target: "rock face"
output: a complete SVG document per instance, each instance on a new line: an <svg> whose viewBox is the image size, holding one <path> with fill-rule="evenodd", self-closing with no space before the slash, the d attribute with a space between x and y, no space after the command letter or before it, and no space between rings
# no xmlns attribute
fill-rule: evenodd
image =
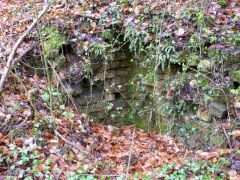
<svg viewBox="0 0 240 180"><path fill-rule="evenodd" d="M197 148L203 145L200 141L205 142L206 137L209 144L221 147L223 143L223 138L218 135L213 134L208 138L208 132L215 130L213 126L216 121L211 121L213 117L224 120L227 114L227 108L222 90L224 87L215 84L228 84L231 81L240 83L240 70L236 67L232 68L232 61L225 61L220 68L225 70L225 65L229 65L230 70L222 72L219 77L213 70L218 72L217 62L219 57L215 49L211 49L211 57L205 54L203 60L197 52L181 51L180 49L178 55L180 63L163 67L160 65L156 68L149 61L146 54L129 53L129 50L121 50L111 52L109 56L105 55L105 59L94 59L94 63L89 63L89 71L84 71L89 73L87 79L82 74L78 84L72 84L68 90L72 95L78 104L79 108L89 115L96 121L116 126L130 123L135 124L139 127L145 129L149 127L167 132L172 130L168 127L171 119L176 118L178 122L174 122L173 126L179 123L186 128L182 129L184 138L188 134L188 141L184 141L192 148ZM197 143L191 135L196 135L194 129L196 129L202 135ZM160 127L152 126L154 122L160 122ZM184 67L182 63L193 68L184 70ZM152 76L153 71L152 68L154 68L156 75L153 80ZM73 73L69 76L81 75L80 73ZM190 70L197 68L200 73ZM150 124L149 117L153 123ZM220 77L221 75L230 77Z"/></svg>

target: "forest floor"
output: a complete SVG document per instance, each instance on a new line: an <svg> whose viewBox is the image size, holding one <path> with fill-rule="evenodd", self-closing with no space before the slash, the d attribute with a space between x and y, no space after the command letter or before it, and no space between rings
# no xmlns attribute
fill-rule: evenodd
<svg viewBox="0 0 240 180"><path fill-rule="evenodd" d="M239 144L240 132L236 131L234 135L235 148L217 148L206 151L200 150L193 152L169 136L153 132L146 132L133 126L123 126L118 128L110 126L93 123L87 115L78 111L73 107L68 107L58 101L59 93L53 91L54 112L51 116L48 100L49 99L47 78L36 75L28 75L20 72L22 68L18 67L15 75L11 72L0 98L0 179L123 179L127 178L136 179L240 179L240 157ZM35 16L34 8L35 4L33 1L22 1L2 0L0 4L0 15L1 19L0 32L0 73L4 68L4 63L20 34L24 32ZM80 5L73 8L64 4L70 1L58 1L53 5L47 15L41 20L67 27L71 23L70 29L74 29L78 22L75 18L83 16L85 10ZM226 23L225 31L231 31L236 25L228 25L227 17L234 13L239 17L240 7L228 7L225 12L219 11L218 15L223 17L215 20L220 24ZM36 29L29 38L20 45L16 57L21 57L31 46L36 34ZM96 18L108 8L116 5L114 1L108 3L92 10L87 12L89 17ZM85 33L92 34L102 31L102 27L92 22L89 29L85 29ZM184 30L178 28L175 21L170 28L170 24L166 25L169 32L174 26L178 30L176 34L177 38L188 36ZM119 11L125 12L126 17L134 10L122 5ZM134 11L137 17L144 7L138 5ZM43 6L43 1L37 1L36 7L41 10ZM88 1L80 1L85 5L90 5ZM113 19L109 19L109 24L113 23ZM176 7L182 7L179 2ZM128 17L130 21L134 17ZM189 3L184 0L183 4ZM211 32L217 30L213 28Z"/></svg>

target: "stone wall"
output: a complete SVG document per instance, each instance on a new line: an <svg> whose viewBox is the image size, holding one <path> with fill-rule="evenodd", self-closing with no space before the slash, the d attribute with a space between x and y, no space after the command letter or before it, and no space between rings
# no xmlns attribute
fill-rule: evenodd
<svg viewBox="0 0 240 180"><path fill-rule="evenodd" d="M124 51L119 51L111 54L108 60L103 60L96 63L91 66L93 74L92 75L92 80L86 79L81 82L82 91L80 95L74 97L80 109L87 113L90 117L96 121L119 125L125 123L122 121L126 121L125 115L127 114L130 109L130 99L131 99L129 82L130 82L134 74L134 63L130 61L132 56L128 52Z"/></svg>

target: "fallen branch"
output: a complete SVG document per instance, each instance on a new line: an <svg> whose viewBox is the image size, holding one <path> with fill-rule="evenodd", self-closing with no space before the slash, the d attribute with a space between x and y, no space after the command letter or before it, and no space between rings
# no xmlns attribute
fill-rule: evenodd
<svg viewBox="0 0 240 180"><path fill-rule="evenodd" d="M230 149L232 149L232 147L229 136L228 135L224 126L222 126L223 131L225 136Z"/></svg>
<svg viewBox="0 0 240 180"><path fill-rule="evenodd" d="M55 131L54 130L55 134L68 144L72 146L81 152L86 153L84 154L89 154L89 152L80 148L68 140L64 137L56 130Z"/></svg>
<svg viewBox="0 0 240 180"><path fill-rule="evenodd" d="M3 74L0 81L0 94L3 91L4 85L9 72L9 68L13 67L13 66L16 61L13 61L14 59L15 54L18 48L21 44L25 38L35 26L40 18L44 15L50 6L50 5L48 2L44 7L43 9L38 16L28 28L25 32L18 40L14 46L9 56L9 58L5 67L4 70Z"/></svg>

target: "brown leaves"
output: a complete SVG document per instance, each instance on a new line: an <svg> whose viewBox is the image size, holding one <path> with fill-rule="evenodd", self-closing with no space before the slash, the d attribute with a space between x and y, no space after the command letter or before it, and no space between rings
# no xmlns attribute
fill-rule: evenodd
<svg viewBox="0 0 240 180"><path fill-rule="evenodd" d="M135 131L134 141L132 152L132 160L130 166L130 170L138 169L138 172L145 171L150 171L154 168L160 167L165 163L169 163L174 161L173 158L177 158L180 152L184 154L185 150L181 145L176 144L174 140L168 136L163 136L159 134L153 133L144 133L143 130L137 129ZM106 137L99 142L100 143L97 149L100 153L106 163L114 162L117 166L110 169L113 171L121 174L125 174L125 168L121 168L127 163L129 158L132 141L133 135L133 130L136 126L124 126L119 128L117 134L114 134L105 127L107 126L101 126L96 124L92 124L92 131L96 133L96 135L101 135L98 137Z"/></svg>
<svg viewBox="0 0 240 180"><path fill-rule="evenodd" d="M198 150L196 153L196 157L199 158L206 160L213 160L211 161L216 162L218 159L219 157L220 159L221 155L230 153L234 151L235 150L229 149L224 149L218 148L213 151L211 152L205 152L202 150Z"/></svg>
<svg viewBox="0 0 240 180"><path fill-rule="evenodd" d="M181 37L183 37L185 32L185 30L183 28L179 28L177 32L176 31L176 36Z"/></svg>
<svg viewBox="0 0 240 180"><path fill-rule="evenodd" d="M240 130L236 130L232 132L232 137L236 138L239 137L240 137Z"/></svg>

